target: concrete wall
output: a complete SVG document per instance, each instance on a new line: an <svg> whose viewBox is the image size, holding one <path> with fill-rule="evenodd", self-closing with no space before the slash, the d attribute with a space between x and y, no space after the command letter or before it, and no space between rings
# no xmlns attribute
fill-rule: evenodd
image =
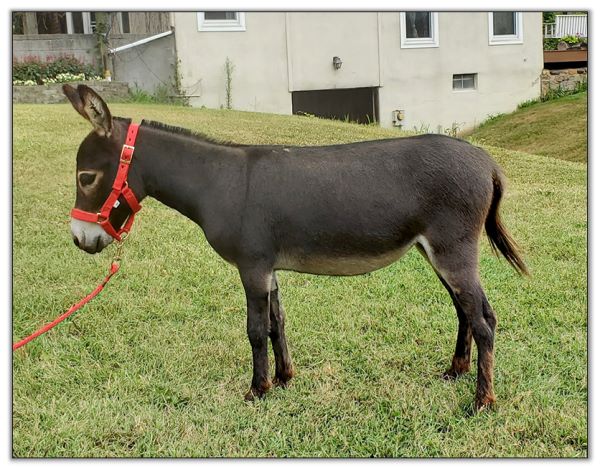
<svg viewBox="0 0 600 469"><path fill-rule="evenodd" d="M72 55L83 62L98 66L99 58L96 48L97 40L94 34L79 34L75 35L67 34L33 34L31 35L13 35L13 58L21 60L29 56L37 57L45 61L48 57L64 55Z"/></svg>
<svg viewBox="0 0 600 469"><path fill-rule="evenodd" d="M473 126L491 114L513 111L519 103L540 96L540 80L543 64L541 13L523 13L523 44L489 45L488 13L439 12L439 47L407 49L400 47L400 12L307 13L303 12L284 13L246 12L246 31L230 32L199 32L196 14L179 12L172 15L175 24L177 53L181 63L182 83L192 105L218 108L225 106L225 61L228 56L235 66L233 77L233 105L234 109L290 114L291 110L291 91L300 90L379 86L379 105L381 126L392 126L392 110L400 109L405 111L404 129L422 128L435 132L455 125L463 129ZM471 91L452 91L452 74L478 73L478 89ZM331 64L334 54L342 58L342 69L335 71Z"/></svg>

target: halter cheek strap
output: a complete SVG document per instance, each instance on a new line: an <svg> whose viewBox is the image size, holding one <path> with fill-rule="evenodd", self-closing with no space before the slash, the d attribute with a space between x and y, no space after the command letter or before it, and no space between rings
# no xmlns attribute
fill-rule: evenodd
<svg viewBox="0 0 600 469"><path fill-rule="evenodd" d="M136 196L128 185L127 178L135 147L135 142L139 128L139 124L130 124L128 130L126 139L121 151L119 166L112 188L111 192L98 213L94 213L74 208L70 211L72 217L80 220L99 224L108 234L118 241L121 241L123 233L129 233L136 214L141 208ZM124 225L117 231L112 225L109 220L112 210L119 205L118 200L121 194L132 211Z"/></svg>

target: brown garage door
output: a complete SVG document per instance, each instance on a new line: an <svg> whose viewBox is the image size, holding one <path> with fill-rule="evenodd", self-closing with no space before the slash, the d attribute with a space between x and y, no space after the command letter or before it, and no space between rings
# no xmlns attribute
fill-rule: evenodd
<svg viewBox="0 0 600 469"><path fill-rule="evenodd" d="M294 114L309 114L327 118L343 120L362 123L364 124L378 121L378 89L373 87L365 88L336 89L301 91L292 92L292 109Z"/></svg>

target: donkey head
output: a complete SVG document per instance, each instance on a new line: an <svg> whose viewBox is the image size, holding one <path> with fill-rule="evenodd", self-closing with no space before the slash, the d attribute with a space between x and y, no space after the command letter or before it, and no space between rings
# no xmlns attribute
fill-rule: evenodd
<svg viewBox="0 0 600 469"><path fill-rule="evenodd" d="M121 149L125 139L129 121L121 119L113 119L105 102L95 91L84 85L79 85L76 89L69 85L64 85L62 90L77 112L92 124L93 130L84 138L77 151L76 194L75 208L97 214L110 193L118 168ZM98 253L114 240L99 224L71 218L71 231L74 242L78 247L89 253ZM120 200L121 204L110 213L109 220L112 226L119 230L131 212L127 204Z"/></svg>

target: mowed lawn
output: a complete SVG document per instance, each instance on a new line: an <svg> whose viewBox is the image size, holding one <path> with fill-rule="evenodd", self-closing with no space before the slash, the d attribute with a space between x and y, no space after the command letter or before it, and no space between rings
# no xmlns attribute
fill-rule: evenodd
<svg viewBox="0 0 600 469"><path fill-rule="evenodd" d="M504 168L510 182L502 208L504 221L521 245L533 276L519 278L504 260L495 259L485 239L481 243L481 277L489 299L498 314L495 385L498 401L495 409L472 415L476 369L454 383L439 378L451 360L458 325L451 301L429 266L414 249L393 265L372 274L343 278L280 272L279 279L287 315L288 339L297 374L288 390L275 389L263 400L247 404L243 399L251 378L251 350L246 336L245 299L236 270L212 252L198 226L154 200L146 200L126 247L121 271L100 296L66 322L12 355L12 444L14 457L349 457L585 457L587 453L587 212L586 165L490 147L486 148ZM13 340L18 340L61 313L95 286L107 271L115 247L92 257L73 246L69 230L69 212L75 199L75 151L91 127L68 104L13 106ZM152 119L197 130L218 138L244 143L323 144L392 137L395 131L317 119L148 105L112 104L113 115Z"/></svg>
<svg viewBox="0 0 600 469"><path fill-rule="evenodd" d="M468 134L478 141L486 144L500 146L504 148L532 153L569 161L586 162L588 149L587 142L587 107L588 95L586 91L544 102L537 102L509 114L494 116L473 131Z"/></svg>

